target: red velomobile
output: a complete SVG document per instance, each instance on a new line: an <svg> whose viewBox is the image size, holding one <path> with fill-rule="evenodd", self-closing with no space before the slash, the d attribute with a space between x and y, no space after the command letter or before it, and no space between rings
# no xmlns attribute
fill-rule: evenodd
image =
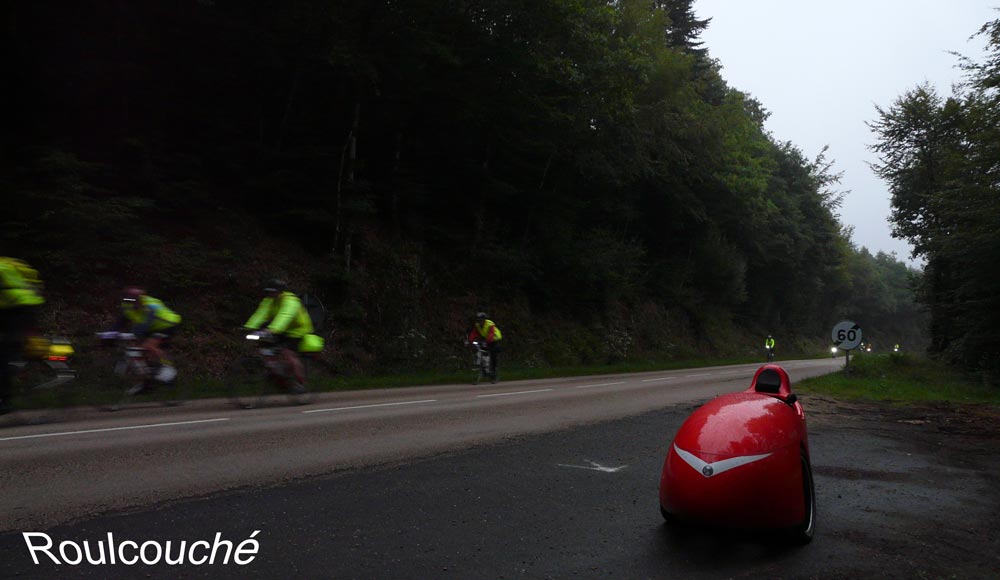
<svg viewBox="0 0 1000 580"><path fill-rule="evenodd" d="M749 388L744 391L720 396L700 407L681 426L669 450L663 467L660 486L661 513L668 520L676 519L734 528L773 529L790 529L798 542L807 543L813 538L815 517L815 496L803 408L792 391L786 370L777 365L768 364L758 369Z"/></svg>

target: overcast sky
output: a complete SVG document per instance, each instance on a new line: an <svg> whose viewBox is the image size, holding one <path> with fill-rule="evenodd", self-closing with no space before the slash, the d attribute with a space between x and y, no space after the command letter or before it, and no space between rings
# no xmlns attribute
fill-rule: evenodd
<svg viewBox="0 0 1000 580"><path fill-rule="evenodd" d="M778 141L792 141L810 160L829 144L828 158L836 160L835 171L844 173L840 188L849 192L840 211L842 223L855 226L853 242L875 251L895 252L899 259L918 265L909 259L911 248L905 241L892 238L887 220L890 213L890 197L887 186L873 174L866 162L877 161L868 148L876 139L864 123L876 120L875 104L887 109L896 98L927 80L943 95L950 95L952 84L963 79L952 51L980 60L984 54L982 37L968 40L983 24L1000 17L994 6L1000 5L1000 0L839 0L835 2L810 0L695 0L695 10L698 18L713 18L708 29L701 37L711 56L722 63L722 75L730 85L757 98L772 115L765 125Z"/></svg>

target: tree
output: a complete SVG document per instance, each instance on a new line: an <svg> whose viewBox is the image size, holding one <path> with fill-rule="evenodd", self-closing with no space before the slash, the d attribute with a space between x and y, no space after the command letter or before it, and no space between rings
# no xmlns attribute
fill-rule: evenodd
<svg viewBox="0 0 1000 580"><path fill-rule="evenodd" d="M880 161L872 167L889 185L892 195L894 235L911 241L915 255L926 256L927 266L920 288L921 298L930 308L931 351L965 367L988 371L995 379L1000 368L1000 284L987 266L1000 260L1000 153L996 140L1000 132L1000 101L997 97L1000 73L996 65L1000 56L1000 20L985 25L982 32L988 36L988 57L982 65L963 60L968 76L967 91L942 100L928 85L920 86L898 98L888 110L877 109L879 119L871 125L880 139L873 147Z"/></svg>

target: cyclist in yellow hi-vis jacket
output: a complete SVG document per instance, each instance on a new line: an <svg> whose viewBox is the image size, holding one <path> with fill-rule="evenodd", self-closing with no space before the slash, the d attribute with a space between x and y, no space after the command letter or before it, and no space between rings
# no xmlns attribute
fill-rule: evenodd
<svg viewBox="0 0 1000 580"><path fill-rule="evenodd" d="M313 325L309 314L299 298L293 293L287 290L287 285L283 280L272 279L264 289L266 296L260 303L256 310L243 327L250 330L258 330L266 325L265 331L274 337L276 345L280 350L282 360L288 365L300 386L305 384L304 366L296 353L299 342L308 334L313 333Z"/></svg>
<svg viewBox="0 0 1000 580"><path fill-rule="evenodd" d="M490 372L491 378L495 381L497 378L497 361L501 346L502 335L499 329L492 320L489 320L485 312L479 312L476 317L476 321L469 336L469 342L485 341L485 345L490 354Z"/></svg>
<svg viewBox="0 0 1000 580"><path fill-rule="evenodd" d="M173 362L166 352L169 348L171 341L182 319L180 315L168 307L160 300L146 294L145 289L135 286L131 286L123 289L119 319L109 333L100 333L101 338L110 339L116 336L121 337L121 332L126 331L134 336L145 351L145 359L153 371L152 378L160 383L170 385L176 380L177 372ZM141 384L135 387L133 395L145 386Z"/></svg>
<svg viewBox="0 0 1000 580"><path fill-rule="evenodd" d="M42 284L37 272L23 261L13 258L0 256L0 415L10 410L9 399L11 395L13 376L10 362L17 360L23 350L26 334L34 327L37 311L44 301L41 291Z"/></svg>

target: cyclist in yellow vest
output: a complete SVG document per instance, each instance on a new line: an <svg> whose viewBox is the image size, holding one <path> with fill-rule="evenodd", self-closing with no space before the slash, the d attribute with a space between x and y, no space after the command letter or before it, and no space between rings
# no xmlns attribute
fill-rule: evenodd
<svg viewBox="0 0 1000 580"><path fill-rule="evenodd" d="M37 272L26 263L15 258L0 256L0 415L10 410L9 399L12 393L13 374L10 363L18 359L23 352L25 337L35 324L38 309L45 302L41 292L42 284Z"/></svg>
<svg viewBox="0 0 1000 580"><path fill-rule="evenodd" d="M476 317L476 321L469 335L469 342L485 341L486 347L490 354L490 372L491 378L495 381L497 378L497 369L498 355L501 350L502 333L493 321L489 319L485 312L479 312Z"/></svg>
<svg viewBox="0 0 1000 580"><path fill-rule="evenodd" d="M181 316L169 308L160 300L146 294L143 288L132 286L123 291L119 320L112 329L112 334L126 329L140 340L140 345L145 351L147 361L154 370L153 378L160 383L171 384L176 378L176 368L165 352L181 321Z"/></svg>
<svg viewBox="0 0 1000 580"><path fill-rule="evenodd" d="M279 279L271 279L264 289L265 296L254 313L243 327L250 330L258 330L266 326L265 331L271 334L281 352L281 358L288 366L299 385L305 385L305 375L303 365L297 354L298 345L306 335L313 333L313 325L309 313L295 294L287 290L287 283Z"/></svg>

